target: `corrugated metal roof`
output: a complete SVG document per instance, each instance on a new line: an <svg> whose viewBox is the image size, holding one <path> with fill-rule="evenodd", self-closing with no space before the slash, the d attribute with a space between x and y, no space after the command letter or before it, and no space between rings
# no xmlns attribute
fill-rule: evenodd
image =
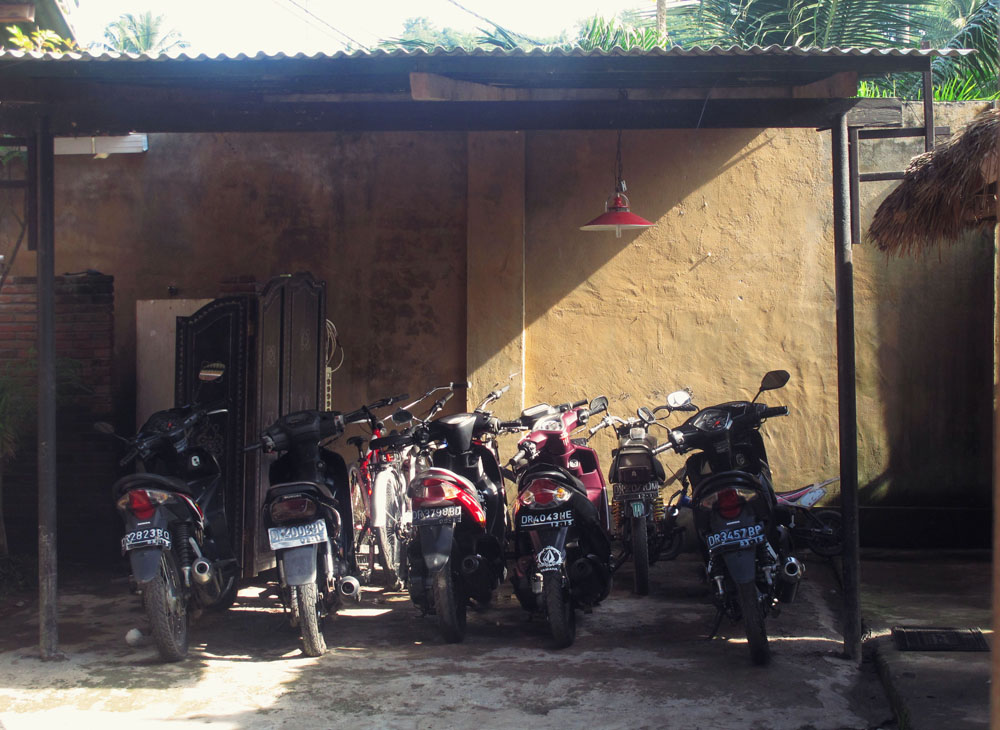
<svg viewBox="0 0 1000 730"><path fill-rule="evenodd" d="M622 57L643 58L757 57L856 58L873 58L957 57L972 54L972 49L839 48L787 47L772 45L767 47L755 46L745 48L734 46L724 48L720 46L684 48L678 46L648 50L615 48L609 51L559 48L522 50L443 48L407 50L403 49L327 53L323 52L287 54L283 52L247 54L190 55L182 52L156 55L107 52L57 53L28 52L16 50L0 50L0 59L33 59L42 61L145 62L165 62L170 61L199 62L246 60L263 61L269 60L400 59L445 58L614 58Z"/></svg>

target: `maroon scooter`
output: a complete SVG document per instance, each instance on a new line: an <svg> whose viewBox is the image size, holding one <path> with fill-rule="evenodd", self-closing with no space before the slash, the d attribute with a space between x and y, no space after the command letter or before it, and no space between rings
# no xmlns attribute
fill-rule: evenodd
<svg viewBox="0 0 1000 730"><path fill-rule="evenodd" d="M572 438L571 433L586 424L589 417L607 409L607 399L602 396L587 404L586 400L555 406L540 404L521 412L521 423L531 430L519 442L519 450L509 462L517 481L518 495L514 505L514 562L512 580L515 594L525 611L546 615L557 649L571 645L576 637L575 609L588 610L608 596L611 589L611 559L610 512L605 483L596 452L582 439Z"/></svg>

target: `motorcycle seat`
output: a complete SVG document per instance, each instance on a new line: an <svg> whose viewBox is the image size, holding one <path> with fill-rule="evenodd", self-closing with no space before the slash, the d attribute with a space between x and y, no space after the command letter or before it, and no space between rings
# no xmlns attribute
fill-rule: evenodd
<svg viewBox="0 0 1000 730"><path fill-rule="evenodd" d="M130 490L147 486L151 486L169 491L177 492L189 496L193 496L190 485L178 478L147 472L141 472L124 476L112 485L113 499L117 501L124 493Z"/></svg>

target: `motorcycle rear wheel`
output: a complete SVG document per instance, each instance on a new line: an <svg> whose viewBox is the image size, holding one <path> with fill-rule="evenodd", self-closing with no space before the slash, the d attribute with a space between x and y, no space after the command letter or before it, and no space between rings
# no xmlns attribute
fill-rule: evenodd
<svg viewBox="0 0 1000 730"><path fill-rule="evenodd" d="M186 657L188 649L188 624L187 597L184 592L175 556L169 549L161 553L160 568L158 574L148 583L143 586L143 595L145 607L151 626L154 641L163 660L169 662L181 661Z"/></svg>
<svg viewBox="0 0 1000 730"><path fill-rule="evenodd" d="M461 590L456 587L450 563L444 566L433 579L433 598L439 627L446 642L451 643L458 643L464 640L466 630L467 612L467 605Z"/></svg>
<svg viewBox="0 0 1000 730"><path fill-rule="evenodd" d="M632 555L634 570L634 592L638 595L644 596L649 594L649 551L647 525L646 517L630 517L630 524Z"/></svg>
<svg viewBox="0 0 1000 730"><path fill-rule="evenodd" d="M325 638L322 631L317 587L315 583L292 586L293 600L296 600L303 645L303 651L307 656L314 657L322 656L326 650Z"/></svg>
<svg viewBox="0 0 1000 730"><path fill-rule="evenodd" d="M737 585L740 605L747 639L753 664L758 665L765 665L769 663L770 653L763 608L755 581Z"/></svg>
<svg viewBox="0 0 1000 730"><path fill-rule="evenodd" d="M830 535L823 535L811 534L807 541L807 545L813 553L822 557L833 557L841 554L843 550L842 517L840 511L829 509L823 509L813 513L814 518L831 531Z"/></svg>
<svg viewBox="0 0 1000 730"><path fill-rule="evenodd" d="M573 644L576 630L575 611L572 600L567 587L563 586L562 575L557 571L543 573L543 594L550 628L556 648L566 648Z"/></svg>

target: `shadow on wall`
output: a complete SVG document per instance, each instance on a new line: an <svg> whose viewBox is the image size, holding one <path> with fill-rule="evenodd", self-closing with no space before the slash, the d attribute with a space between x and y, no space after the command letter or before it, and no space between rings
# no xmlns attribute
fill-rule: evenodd
<svg viewBox="0 0 1000 730"><path fill-rule="evenodd" d="M604 202L614 189L616 166L615 131L599 132L541 132L530 134L527 144L526 197L525 328L544 316L576 289L594 286L593 275L644 234L642 230L625 230L618 239L613 231L584 232L578 229L604 211ZM623 134L622 150L623 176L627 183L632 211L662 228L662 220L686 198L756 151L748 147L761 130L627 131ZM604 307L612 305L593 290Z"/></svg>
<svg viewBox="0 0 1000 730"><path fill-rule="evenodd" d="M930 252L917 259L895 259L877 264L877 285L882 295L877 301L877 329L879 338L877 384L883 406L889 453L885 458L886 472L862 487L862 505L884 507L991 508L993 340L993 245L986 235L972 235L958 244Z"/></svg>

